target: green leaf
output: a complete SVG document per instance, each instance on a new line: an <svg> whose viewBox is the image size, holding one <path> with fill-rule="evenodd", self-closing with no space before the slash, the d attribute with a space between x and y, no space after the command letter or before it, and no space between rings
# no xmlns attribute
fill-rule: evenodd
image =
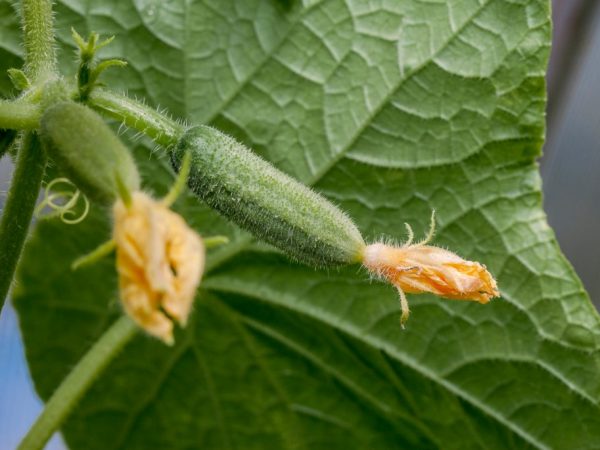
<svg viewBox="0 0 600 450"><path fill-rule="evenodd" d="M208 122L237 137L290 174L311 185L349 212L370 242L383 235L402 241L405 221L424 234L432 207L438 212L437 244L484 263L496 277L503 297L487 305L442 300L429 296L409 296L412 314L405 331L400 330L398 300L392 287L373 281L357 267L325 272L290 263L284 256L262 245L244 245L246 236L188 196L176 206L203 235L228 234L232 243L208 254L212 269L203 282L191 324L177 335L174 349L142 335L134 340L85 397L62 431L73 449L162 448L240 449L425 448L596 448L600 440L600 320L573 271L559 251L541 207L540 183L536 163L544 134L544 75L551 38L547 0L417 1L307 0L99 1L57 1L57 26L63 45L63 67L73 67L69 29L117 36L104 55L129 61L127 68L106 75L108 85L121 87L194 123ZM110 235L108 212L96 207L90 218L76 228L50 220L39 222L22 264L15 295L32 375L41 397L47 396L119 312L113 260L72 274L71 262ZM152 159L141 150L148 187L160 195L173 180L164 161Z"/></svg>

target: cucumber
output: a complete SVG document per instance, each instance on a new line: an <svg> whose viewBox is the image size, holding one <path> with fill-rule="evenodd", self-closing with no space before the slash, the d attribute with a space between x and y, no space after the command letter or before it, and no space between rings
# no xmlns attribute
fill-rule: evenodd
<svg viewBox="0 0 600 450"><path fill-rule="evenodd" d="M49 155L57 166L58 170L66 176L89 198L103 204L113 204L119 194L117 177L130 192L140 190L140 180L136 165L129 151L99 115L88 107L66 100L49 108L42 114L40 135Z"/></svg>
<svg viewBox="0 0 600 450"><path fill-rule="evenodd" d="M360 232L348 216L325 198L296 180L280 171L239 142L217 130L207 126L197 126L187 130L171 153L171 160L175 169L179 170L184 155L189 152L191 156L191 167L188 185L196 195L224 216L261 239L279 248L299 261L319 267L336 266L361 262L365 244Z"/></svg>

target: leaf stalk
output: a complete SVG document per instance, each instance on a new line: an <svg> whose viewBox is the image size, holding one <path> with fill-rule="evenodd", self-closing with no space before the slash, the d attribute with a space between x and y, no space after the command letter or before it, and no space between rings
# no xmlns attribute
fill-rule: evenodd
<svg viewBox="0 0 600 450"><path fill-rule="evenodd" d="M60 427L81 398L93 383L120 351L136 334L137 326L126 316L122 316L109 328L91 348L64 379L46 404L45 408L20 444L17 450L40 450Z"/></svg>

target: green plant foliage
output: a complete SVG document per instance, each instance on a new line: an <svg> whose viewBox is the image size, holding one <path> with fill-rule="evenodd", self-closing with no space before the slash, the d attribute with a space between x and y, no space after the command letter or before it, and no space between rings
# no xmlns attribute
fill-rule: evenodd
<svg viewBox="0 0 600 450"><path fill-rule="evenodd" d="M298 265L265 246L248 245L249 238L188 196L176 205L202 234L229 234L233 243L209 254L210 271L204 279L191 322L173 349L147 337L136 338L89 392L62 431L73 449L252 449L553 448L570 449L597 448L600 442L600 321L570 266L560 253L541 207L540 182L536 165L544 133L544 74L551 37L547 0L398 1L322 0L81 1L61 0L56 3L59 38L70 47L70 25L83 34L93 31L117 37L102 53L129 61L127 68L106 75L107 85L125 88L193 123L208 123L231 134L293 176L310 185L347 211L370 241L383 235L403 240L403 221L424 233L433 207L439 223L436 243L487 265L496 276L503 297L487 305L410 296L412 315L405 331L400 330L397 297L392 287L372 281L356 267L325 272ZM114 318L119 309L112 259L72 274L71 261L109 236L107 212L98 206L84 223L73 228L55 221L40 221L24 257L15 295L32 375L39 394L46 399L64 376ZM141 152L148 188L163 194L173 180L165 163ZM2 36L12 43L14 26L2 23ZM63 66L73 65L71 54L62 51ZM14 46L1 49L15 57Z"/></svg>

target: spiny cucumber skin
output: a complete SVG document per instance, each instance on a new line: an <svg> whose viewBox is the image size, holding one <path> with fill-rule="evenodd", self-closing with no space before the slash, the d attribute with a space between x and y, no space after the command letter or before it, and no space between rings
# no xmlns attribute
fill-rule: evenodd
<svg viewBox="0 0 600 450"><path fill-rule="evenodd" d="M323 197L304 185L280 171L239 142L215 129L207 126L199 126L188 129L172 153L173 166L178 169L186 152L190 152L192 164L188 183L193 192L221 214L261 239L281 249L299 261L319 267L336 266L355 263L361 260L365 244L359 231L347 215Z"/></svg>
<svg viewBox="0 0 600 450"><path fill-rule="evenodd" d="M60 172L65 174L88 197L102 204L112 204L118 196L118 189L116 180L117 174L130 191L139 190L140 182L136 165L129 151L98 114L83 105L68 101L59 103L47 109L41 119L41 136L49 155L57 165Z"/></svg>

